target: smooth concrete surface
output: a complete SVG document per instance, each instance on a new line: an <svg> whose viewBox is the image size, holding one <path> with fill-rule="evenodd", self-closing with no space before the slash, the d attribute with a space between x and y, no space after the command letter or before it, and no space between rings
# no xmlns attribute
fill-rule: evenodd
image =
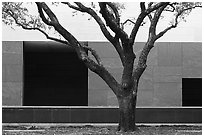
<svg viewBox="0 0 204 137"><path fill-rule="evenodd" d="M23 42L19 41L3 41L2 44L2 105L7 105L7 106L11 105L12 106L16 106L14 105L20 106L22 105L23 85Z"/></svg>
<svg viewBox="0 0 204 137"><path fill-rule="evenodd" d="M154 88L153 103L154 105L152 106L181 106L182 101L180 100L182 100L181 95L182 95L181 92L181 85L180 83L176 83L170 82L168 83L158 83L154 84Z"/></svg>
<svg viewBox="0 0 204 137"><path fill-rule="evenodd" d="M2 82L2 105L11 106L22 106L22 101L21 103L22 99L21 101L22 97L22 82Z"/></svg>
<svg viewBox="0 0 204 137"><path fill-rule="evenodd" d="M117 123L119 117L118 108L103 108L83 107L84 108L77 107L73 108L69 107L60 108L48 107L40 108L34 107L36 108L28 107L3 107L2 112L2 123ZM189 123L193 124L198 123L202 123L202 108L136 108L136 118L135 122L138 123Z"/></svg>
<svg viewBox="0 0 204 137"><path fill-rule="evenodd" d="M183 48L183 68L182 72L183 70L182 76L185 78L192 78L190 77L197 78L201 78L202 76L202 43L198 43L194 42L190 43L186 42L185 43L181 43Z"/></svg>
<svg viewBox="0 0 204 137"><path fill-rule="evenodd" d="M156 43L155 46L158 46L158 57L157 55L158 62L158 66L175 66L179 67L177 66L182 66L182 48L181 43L173 42L162 42L160 43Z"/></svg>

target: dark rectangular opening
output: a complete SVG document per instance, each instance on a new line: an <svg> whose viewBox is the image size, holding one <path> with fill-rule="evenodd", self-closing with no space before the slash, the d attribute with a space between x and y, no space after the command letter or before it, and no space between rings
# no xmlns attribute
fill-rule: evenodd
<svg viewBox="0 0 204 137"><path fill-rule="evenodd" d="M202 106L202 78L183 78L182 81L182 106Z"/></svg>
<svg viewBox="0 0 204 137"><path fill-rule="evenodd" d="M88 71L84 63L79 60L76 52L72 49L64 45L61 45L57 43L47 42L24 42L24 88L23 105L28 106L88 106Z"/></svg>

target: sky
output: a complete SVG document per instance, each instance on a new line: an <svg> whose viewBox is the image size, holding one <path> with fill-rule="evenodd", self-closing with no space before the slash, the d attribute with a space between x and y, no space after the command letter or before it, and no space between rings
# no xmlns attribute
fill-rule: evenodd
<svg viewBox="0 0 204 137"><path fill-rule="evenodd" d="M73 17L72 9L69 9L67 6L63 5L65 6L52 7L52 9L57 12L55 12L61 24L70 32L80 41L107 41L100 30L100 29L94 19L88 20L90 16L78 14L78 15ZM177 28L173 29L168 32L161 38L157 41L163 41L167 42L171 41L186 42L190 41L191 42L198 42L202 41L202 10L200 7L199 9L192 10L194 11L187 17L187 21L185 22L180 23ZM24 40L22 41L37 40L47 40L44 35L37 31L23 30L22 28L18 27L14 27L14 29L10 28L12 27L7 26L2 23L2 40L5 41L19 41ZM139 9L138 4L140 3L133 2L124 3L126 8L125 8L122 13L122 21L124 21L128 18L131 18L136 17L139 13ZM140 41L139 42L148 40L147 39L148 25L147 23L146 25L141 27L138 34L136 38L136 41ZM168 24L168 23L167 19L163 19L159 24L157 30L163 30ZM31 6L29 6L30 10L34 13L36 12L36 5L34 4ZM131 30L131 25L126 25L126 32L129 34Z"/></svg>

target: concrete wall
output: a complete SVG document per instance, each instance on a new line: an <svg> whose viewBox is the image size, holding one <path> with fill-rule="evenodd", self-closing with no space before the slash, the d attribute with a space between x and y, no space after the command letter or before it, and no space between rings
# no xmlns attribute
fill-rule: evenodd
<svg viewBox="0 0 204 137"><path fill-rule="evenodd" d="M23 42L17 41L3 41L2 44L2 105L13 106L18 105L16 106L20 106L22 105L23 81Z"/></svg>
<svg viewBox="0 0 204 137"><path fill-rule="evenodd" d="M137 106L157 107L164 106L182 106L182 78L202 78L202 43L198 42L161 42L155 44L155 47L151 50L147 64L148 66L141 78L139 83L138 102ZM11 41L3 41L2 44L2 57L2 101L4 106L22 106L23 94L23 42ZM89 83L88 88L88 106L118 106L115 96L110 89L101 78L94 73L90 71L88 73L88 79ZM99 54L108 70L115 76L116 80L120 82L122 69L122 65L114 48L110 43L106 42L88 42L89 47L93 47ZM134 47L134 51L139 54L144 44L143 42L137 42Z"/></svg>

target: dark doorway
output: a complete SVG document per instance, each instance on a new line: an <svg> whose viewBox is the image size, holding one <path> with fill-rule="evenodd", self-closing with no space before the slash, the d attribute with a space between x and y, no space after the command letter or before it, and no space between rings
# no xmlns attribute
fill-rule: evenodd
<svg viewBox="0 0 204 137"><path fill-rule="evenodd" d="M48 42L38 41L32 42L26 41L28 42L24 42L24 86L23 105L26 106L88 106L88 71L84 64L78 58L76 53L73 49L68 47L64 45L53 42Z"/></svg>
<svg viewBox="0 0 204 137"><path fill-rule="evenodd" d="M182 106L202 106L202 78L183 78L182 81Z"/></svg>

